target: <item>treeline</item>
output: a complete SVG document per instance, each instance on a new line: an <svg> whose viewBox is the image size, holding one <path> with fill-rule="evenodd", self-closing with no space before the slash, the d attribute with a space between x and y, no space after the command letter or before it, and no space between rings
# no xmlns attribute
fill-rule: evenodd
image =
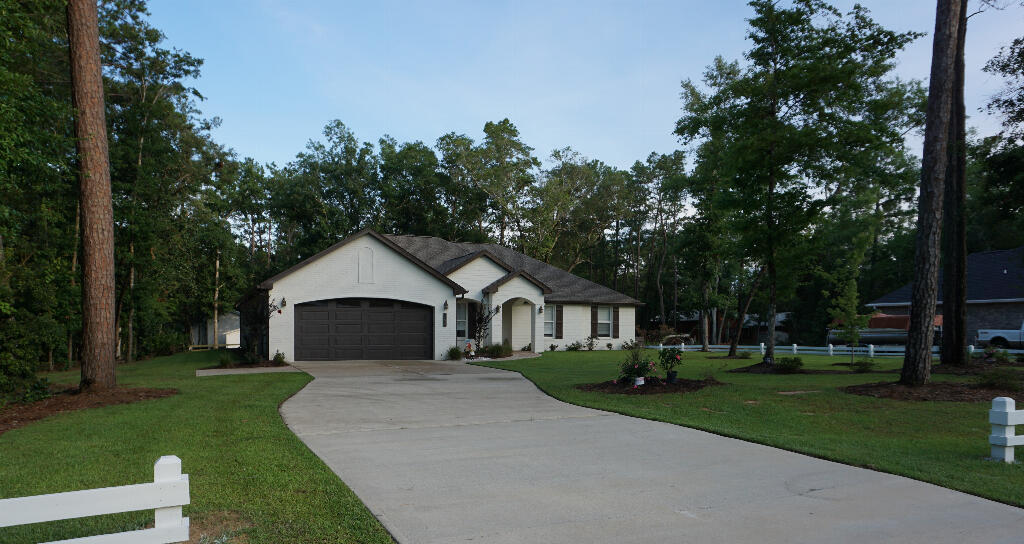
<svg viewBox="0 0 1024 544"><path fill-rule="evenodd" d="M649 156L622 170L565 147L545 155L529 146L509 119L485 124L482 135L443 134L435 142L362 141L340 121L333 121L292 162L279 166L241 158L209 136L218 119L203 118L200 91L190 85L199 77L202 60L164 44L164 36L150 24L143 0L108 0L101 4L100 20L115 223L117 330L122 360L172 352L187 345L189 324L212 315L215 302L226 312L247 288L362 228L506 245L642 300L638 325L666 332L700 314L706 341L726 341L731 334L721 326L748 312L769 323L777 312L791 312L786 327L797 343L819 343L830 320L863 310L862 304L912 278L914 205L920 163L905 146L905 135L922 128L925 96L920 83L892 77L895 55L918 35L882 29L860 8L843 15L820 1L799 1L788 7L756 0L748 34L753 45L741 63L717 58L700 82L683 82L683 115L676 124L682 150ZM0 393L12 391L41 368L66 366L76 361L81 332L80 226L64 6L60 0L0 1L0 333ZM1007 135L973 143L969 155L970 250L1005 248L1022 243L1021 141ZM1019 42L993 72L1020 77ZM1021 105L1008 90L1006 112ZM218 259L220 286L213 278Z"/></svg>

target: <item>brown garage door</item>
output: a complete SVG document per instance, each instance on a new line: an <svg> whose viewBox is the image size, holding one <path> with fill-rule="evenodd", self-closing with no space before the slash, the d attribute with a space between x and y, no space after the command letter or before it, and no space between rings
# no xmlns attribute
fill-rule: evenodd
<svg viewBox="0 0 1024 544"><path fill-rule="evenodd" d="M297 304L295 319L295 359L300 361L317 360L387 359L433 359L433 310L429 306L384 299L336 299Z"/></svg>

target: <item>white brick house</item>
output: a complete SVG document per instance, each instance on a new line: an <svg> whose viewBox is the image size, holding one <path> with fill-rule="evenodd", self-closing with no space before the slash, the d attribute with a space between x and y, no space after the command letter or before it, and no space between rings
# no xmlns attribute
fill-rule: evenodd
<svg viewBox="0 0 1024 544"><path fill-rule="evenodd" d="M459 243L432 237L385 235L365 229L262 283L240 301L243 347L270 356L279 351L289 360L403 359L442 359L449 347L472 342L474 317L487 308L497 311L484 332L484 344L508 343L515 349L542 351L554 344L560 349L594 336L597 349L605 349L610 342L615 349L634 338L636 300L500 245Z"/></svg>

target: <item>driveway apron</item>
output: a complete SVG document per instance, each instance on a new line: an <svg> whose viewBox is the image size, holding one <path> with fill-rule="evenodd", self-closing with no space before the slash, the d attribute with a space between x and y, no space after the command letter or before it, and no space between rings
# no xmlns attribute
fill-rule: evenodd
<svg viewBox="0 0 1024 544"><path fill-rule="evenodd" d="M914 480L844 465L683 427L578 407L550 398L518 374L452 362L352 361L294 364L317 378L280 407L286 423L363 501L400 543L749 543L1024 543L1024 510Z"/></svg>

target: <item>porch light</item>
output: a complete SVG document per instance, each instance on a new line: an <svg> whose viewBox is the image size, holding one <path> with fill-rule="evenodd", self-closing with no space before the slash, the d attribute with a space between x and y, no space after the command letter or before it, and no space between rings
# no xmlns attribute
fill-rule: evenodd
<svg viewBox="0 0 1024 544"><path fill-rule="evenodd" d="M543 314L544 309L543 305L542 305L538 307L538 314Z"/></svg>
<svg viewBox="0 0 1024 544"><path fill-rule="evenodd" d="M449 307L447 300L446 300L443 305L443 309L446 313L448 311Z"/></svg>
<svg viewBox="0 0 1024 544"><path fill-rule="evenodd" d="M282 308L287 306L287 302L285 298L283 297L282 296L281 302L281 306Z"/></svg>

